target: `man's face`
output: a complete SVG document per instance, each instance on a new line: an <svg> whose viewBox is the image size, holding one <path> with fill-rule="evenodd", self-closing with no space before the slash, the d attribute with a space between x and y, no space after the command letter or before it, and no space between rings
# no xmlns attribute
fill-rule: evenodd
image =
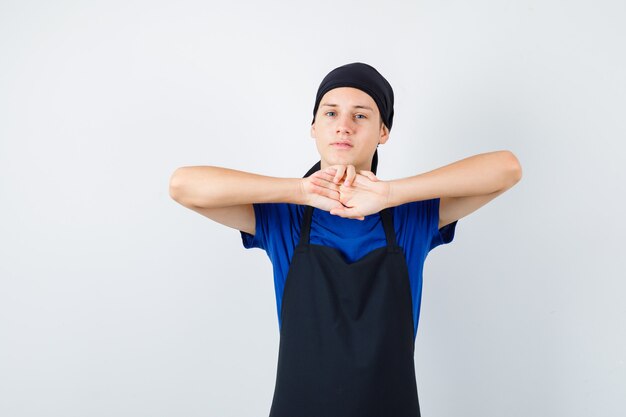
<svg viewBox="0 0 626 417"><path fill-rule="evenodd" d="M350 87L340 87L328 91L322 98L315 117L315 121L311 128L311 137L315 139L317 148L321 158L321 168L323 169L331 165L354 165L357 170L370 170L373 155L379 143L386 143L389 133L385 125L381 124L379 111L375 102L369 95L361 90Z"/></svg>

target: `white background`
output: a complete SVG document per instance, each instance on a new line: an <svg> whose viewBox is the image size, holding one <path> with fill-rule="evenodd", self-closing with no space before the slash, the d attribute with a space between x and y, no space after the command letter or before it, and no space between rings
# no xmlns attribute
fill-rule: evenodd
<svg viewBox="0 0 626 417"><path fill-rule="evenodd" d="M273 176L300 177L318 158L309 130L316 89L330 69L356 60L374 65L391 83L396 93L395 119L389 142L380 148L379 178L390 179L418 174L478 153L510 149L522 163L523 179L512 189L458 223L455 241L432 251L426 262L423 301L415 358L422 415L426 417L451 416L617 417L626 415L626 265L624 251L626 68L626 4L622 1L285 1L0 1L0 414L4 417L46 416L267 416L274 387L279 334L270 261L262 250L244 250L237 233L177 204L168 195L169 176L180 165L219 165Z"/></svg>

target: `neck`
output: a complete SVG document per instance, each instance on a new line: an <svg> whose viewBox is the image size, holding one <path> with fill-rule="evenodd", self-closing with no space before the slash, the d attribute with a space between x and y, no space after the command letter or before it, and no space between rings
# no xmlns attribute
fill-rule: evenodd
<svg viewBox="0 0 626 417"><path fill-rule="evenodd" d="M355 165L355 170L356 168L357 173L362 170L371 171L372 161L370 160L369 164L357 165ZM322 159L320 162L321 162L321 168L322 170L332 165L328 163ZM345 164L348 165L350 164Z"/></svg>

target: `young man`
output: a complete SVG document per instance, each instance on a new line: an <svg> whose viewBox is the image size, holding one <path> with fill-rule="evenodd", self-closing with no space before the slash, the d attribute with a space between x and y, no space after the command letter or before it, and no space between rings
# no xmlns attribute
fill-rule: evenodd
<svg viewBox="0 0 626 417"><path fill-rule="evenodd" d="M420 308L423 265L429 250L453 240L457 221L501 194L521 179L521 166L510 151L498 151L473 156L435 170L404 179L383 181L376 178L377 146L388 141L393 119L393 90L385 78L370 65L354 62L335 69L326 76L318 88L311 131L321 159L303 178L276 178L216 167L185 167L177 169L171 179L170 194L179 203L216 221L241 231L244 246L265 249L273 264L280 337L278 368L270 417L416 417L420 415L414 367L414 345Z"/></svg>

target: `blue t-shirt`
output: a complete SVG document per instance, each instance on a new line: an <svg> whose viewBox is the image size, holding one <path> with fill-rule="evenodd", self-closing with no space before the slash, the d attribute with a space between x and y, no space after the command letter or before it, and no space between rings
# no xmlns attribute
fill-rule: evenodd
<svg viewBox="0 0 626 417"><path fill-rule="evenodd" d="M421 302L423 265L429 251L442 244L447 244L453 240L457 221L438 229L439 215L439 197L405 204L393 208L394 228L398 245L403 248L408 267L413 309L414 337L416 336ZM273 265L277 312L280 330L281 322L280 313L285 282L293 253L299 241L301 225L305 206L283 203L253 204L256 221L255 236L241 231L242 241L245 248L260 248L265 250ZM339 217L319 209L314 209L310 234L310 243L332 247L338 249L348 262L354 262L374 250L386 245L386 239L382 222L378 213L367 216L363 221Z"/></svg>

